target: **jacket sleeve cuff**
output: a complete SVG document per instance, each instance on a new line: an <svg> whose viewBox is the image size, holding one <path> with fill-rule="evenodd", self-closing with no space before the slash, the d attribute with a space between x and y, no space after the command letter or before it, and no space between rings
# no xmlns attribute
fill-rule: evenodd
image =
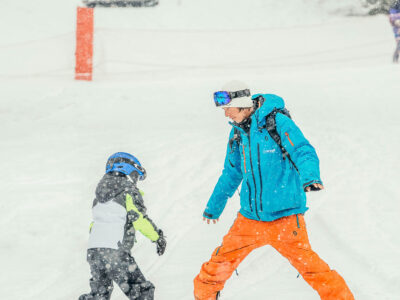
<svg viewBox="0 0 400 300"><path fill-rule="evenodd" d="M204 217L208 219L218 219L216 218L220 217L215 215L205 212L203 213L203 217Z"/></svg>

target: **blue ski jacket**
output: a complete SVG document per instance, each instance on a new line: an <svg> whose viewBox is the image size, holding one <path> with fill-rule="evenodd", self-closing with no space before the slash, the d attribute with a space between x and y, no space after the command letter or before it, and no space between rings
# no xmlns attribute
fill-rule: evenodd
<svg viewBox="0 0 400 300"><path fill-rule="evenodd" d="M264 104L251 115L251 125L249 135L242 129L230 123L234 127L240 132L241 138L239 143L235 142L232 146L228 145L223 171L207 204L203 216L210 219L218 219L226 206L228 198L232 197L239 185L241 184L240 201L241 206L240 213L247 218L262 221L272 221L285 216L304 213L307 209L304 188L315 183L321 183L319 168L319 160L314 149L293 121L288 117L280 113L276 114L276 125L277 131L281 138L282 144L288 152L298 171L288 159L283 159L281 149L271 137L265 128L266 116L275 109L284 109L284 102L281 97L270 94L261 94L265 99ZM229 140L234 136L234 128L231 129Z"/></svg>

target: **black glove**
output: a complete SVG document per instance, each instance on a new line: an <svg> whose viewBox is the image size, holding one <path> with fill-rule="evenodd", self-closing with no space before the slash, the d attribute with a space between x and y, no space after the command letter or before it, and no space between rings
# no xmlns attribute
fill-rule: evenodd
<svg viewBox="0 0 400 300"><path fill-rule="evenodd" d="M157 252L160 256L164 254L166 246L167 243L162 231L163 230L158 230L159 238L156 242L157 246Z"/></svg>

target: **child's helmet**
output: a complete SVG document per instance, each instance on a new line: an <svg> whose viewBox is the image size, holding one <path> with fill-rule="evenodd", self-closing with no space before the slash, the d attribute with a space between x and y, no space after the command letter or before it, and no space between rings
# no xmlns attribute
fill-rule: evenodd
<svg viewBox="0 0 400 300"><path fill-rule="evenodd" d="M143 181L146 177L146 171L141 165L137 158L132 155L128 153L122 152L117 152L109 157L107 161L106 168L106 173L114 172L118 172L122 173L126 175L131 175L135 171L138 175L138 179Z"/></svg>

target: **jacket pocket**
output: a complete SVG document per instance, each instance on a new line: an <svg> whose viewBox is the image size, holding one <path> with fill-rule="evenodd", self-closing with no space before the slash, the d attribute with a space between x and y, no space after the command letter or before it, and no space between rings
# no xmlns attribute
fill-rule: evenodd
<svg viewBox="0 0 400 300"><path fill-rule="evenodd" d="M248 201L251 213L252 211L253 213L253 210L251 200L251 191L249 183L246 181L246 183L248 190Z"/></svg>
<svg viewBox="0 0 400 300"><path fill-rule="evenodd" d="M235 168L235 166L231 161L229 158L228 161L231 167L234 168Z"/></svg>
<svg viewBox="0 0 400 300"><path fill-rule="evenodd" d="M292 147L293 146L294 148L294 143L292 141L288 132L285 132L285 136L286 136L288 140Z"/></svg>
<svg viewBox="0 0 400 300"><path fill-rule="evenodd" d="M279 181L273 186L268 189L267 195L264 194L264 211L267 211L271 213L277 213L281 211L292 209L300 208L303 204L303 200L300 192L299 193L295 178L293 178L294 174L289 176L288 180L284 181Z"/></svg>
<svg viewBox="0 0 400 300"><path fill-rule="evenodd" d="M241 208L247 211L252 212L253 212L252 198L251 195L251 189L250 185L247 180L246 181L242 183L242 187L240 195Z"/></svg>

